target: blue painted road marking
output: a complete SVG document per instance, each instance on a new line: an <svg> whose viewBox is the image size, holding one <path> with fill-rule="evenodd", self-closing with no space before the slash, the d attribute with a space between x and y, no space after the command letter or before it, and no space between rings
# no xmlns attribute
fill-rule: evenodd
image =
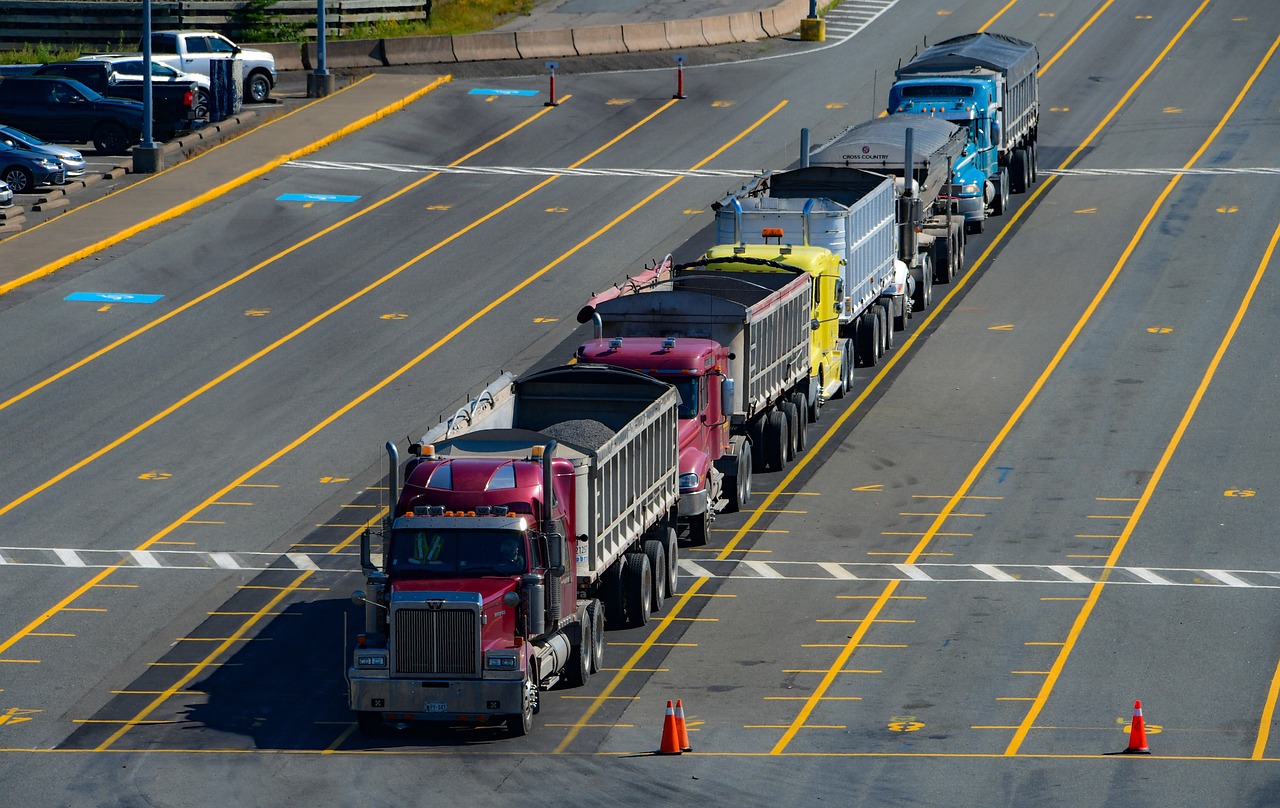
<svg viewBox="0 0 1280 808"><path fill-rule="evenodd" d="M342 202L346 203L358 201L361 197L354 195L308 194L303 194L287 193L280 196L276 200L281 201L320 202Z"/></svg>
<svg viewBox="0 0 1280 808"><path fill-rule="evenodd" d="M537 90L523 90L501 89L487 89L477 88L469 91L469 94L482 95L528 96L536 96L540 92Z"/></svg>
<svg viewBox="0 0 1280 808"><path fill-rule="evenodd" d="M152 304L162 299L164 295L153 294L111 293L88 292L77 292L69 295L64 299L68 301L79 301L109 303L129 303Z"/></svg>

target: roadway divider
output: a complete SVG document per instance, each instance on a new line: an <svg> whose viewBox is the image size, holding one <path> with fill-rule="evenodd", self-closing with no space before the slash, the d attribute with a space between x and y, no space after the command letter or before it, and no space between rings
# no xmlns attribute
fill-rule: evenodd
<svg viewBox="0 0 1280 808"><path fill-rule="evenodd" d="M728 16L730 28L735 41L742 42L756 41L767 36L762 26L760 12L740 12Z"/></svg>
<svg viewBox="0 0 1280 808"><path fill-rule="evenodd" d="M477 34L453 36L453 48L456 61L461 62L497 60L513 60L521 58L516 45L516 36L514 32L490 32Z"/></svg>
<svg viewBox="0 0 1280 808"><path fill-rule="evenodd" d="M352 68L504 60L533 59L646 52L746 42L786 35L797 30L807 14L808 0L784 0L765 10L698 19L561 29L359 40L328 39L326 43L326 66L330 68ZM314 70L317 65L317 45L286 42L254 45L274 54L278 70Z"/></svg>
<svg viewBox="0 0 1280 808"><path fill-rule="evenodd" d="M666 37L671 48L677 48L702 47L708 44L703 33L702 20L680 20L664 22Z"/></svg>
<svg viewBox="0 0 1280 808"><path fill-rule="evenodd" d="M454 40L458 37L446 36L421 36L384 39L384 53L388 65L403 65L458 62L454 49Z"/></svg>
<svg viewBox="0 0 1280 808"><path fill-rule="evenodd" d="M572 31L565 29L548 30L516 31L516 47L523 59L573 56L578 54L574 45Z"/></svg>
<svg viewBox="0 0 1280 808"><path fill-rule="evenodd" d="M703 35L709 45L718 45L736 42L729 20L728 16L702 18Z"/></svg>
<svg viewBox="0 0 1280 808"><path fill-rule="evenodd" d="M572 29L572 36L577 55L597 55L623 53L628 52L623 37L622 25L614 25L612 26L596 26Z"/></svg>
<svg viewBox="0 0 1280 808"><path fill-rule="evenodd" d="M326 43L326 69L372 67L379 67L387 64L384 54L384 46L389 40L349 40L335 39ZM314 70L318 65L317 44L309 41L303 48L302 64L306 70ZM277 70L282 69L277 61Z"/></svg>
<svg viewBox="0 0 1280 808"><path fill-rule="evenodd" d="M666 36L666 24L662 22L648 22L622 25L622 36L627 52L642 52L666 50L672 47Z"/></svg>

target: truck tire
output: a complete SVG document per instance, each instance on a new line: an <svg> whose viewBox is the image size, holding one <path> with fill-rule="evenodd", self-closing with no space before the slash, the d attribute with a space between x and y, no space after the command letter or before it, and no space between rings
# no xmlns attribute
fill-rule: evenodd
<svg viewBox="0 0 1280 808"><path fill-rule="evenodd" d="M570 658L564 672L566 684L571 687L580 687L585 685L589 680L592 670L592 652L594 641L592 634L591 612L588 605L584 605L579 611L578 638L576 642L571 643Z"/></svg>
<svg viewBox="0 0 1280 808"><path fill-rule="evenodd" d="M795 407L797 415L795 426L795 447L797 456L802 454L808 449L807 432L809 408L806 397L802 393L796 392L791 395L791 401Z"/></svg>
<svg viewBox="0 0 1280 808"><path fill-rule="evenodd" d="M588 605L588 613L592 627L591 660L592 673L597 673L603 669L605 648L605 633L604 605L598 600L591 600Z"/></svg>
<svg viewBox="0 0 1280 808"><path fill-rule="evenodd" d="M741 444L739 451L736 475L726 477L726 484L728 488L728 505L725 512L739 512L749 502L752 490L752 482L751 478L754 452L751 442L747 441Z"/></svg>
<svg viewBox="0 0 1280 808"><path fill-rule="evenodd" d="M666 555L667 566L666 585L666 596L673 599L679 592L679 569L678 564L679 546L675 528L668 527L665 531L665 540L663 544Z"/></svg>
<svg viewBox="0 0 1280 808"><path fill-rule="evenodd" d="M751 448L753 465L765 469L767 465L764 451L765 441L764 436L765 416L757 416L747 424L747 434Z"/></svg>
<svg viewBox="0 0 1280 808"><path fill-rule="evenodd" d="M243 97L245 102L264 103L269 99L271 88L271 82L269 77L265 72L255 71L245 79Z"/></svg>
<svg viewBox="0 0 1280 808"><path fill-rule="evenodd" d="M626 603L625 556L608 567L602 576L601 597L607 627L611 629L619 629L627 627Z"/></svg>
<svg viewBox="0 0 1280 808"><path fill-rule="evenodd" d="M1011 193L1025 193L1029 184L1029 169L1026 150L1022 148L1013 149L1010 161L1009 172Z"/></svg>
<svg viewBox="0 0 1280 808"><path fill-rule="evenodd" d="M930 309L932 305L932 286L937 282L936 269L928 255L924 255L920 257L924 265L920 280L916 285L912 301L912 307L913 313L924 312Z"/></svg>
<svg viewBox="0 0 1280 808"><path fill-rule="evenodd" d="M891 313L892 299L882 299L878 301L876 315L879 321L881 339L879 352L881 356L891 350L894 345Z"/></svg>
<svg viewBox="0 0 1280 808"><path fill-rule="evenodd" d="M784 417L786 434L785 447L785 463L793 463L797 456L798 431L797 427L799 415L793 402L788 399L781 402L778 407Z"/></svg>
<svg viewBox="0 0 1280 808"><path fill-rule="evenodd" d="M1032 140L1028 144L1029 166L1030 180L1033 185L1038 181L1038 149L1036 141Z"/></svg>
<svg viewBox="0 0 1280 808"><path fill-rule="evenodd" d="M527 675L523 691L521 709L519 713L509 714L505 721L509 734L513 737L522 737L527 735L533 730L533 718L539 707L539 699L536 681L536 671L531 670Z"/></svg>
<svg viewBox="0 0 1280 808"><path fill-rule="evenodd" d="M914 299L910 296L904 296L900 315L895 315L893 319L893 326L895 331L905 331L908 326L908 322L911 318L912 314Z"/></svg>
<svg viewBox="0 0 1280 808"><path fill-rule="evenodd" d="M857 325L857 366L874 367L878 365L879 355L879 347L881 340L878 324L879 320L874 311L875 307L870 307L859 318Z"/></svg>
<svg viewBox="0 0 1280 808"><path fill-rule="evenodd" d="M1007 206L1007 198L1009 186L1009 172L1008 167L1001 167L998 178L996 191L992 206L992 216L999 216L1004 214Z"/></svg>
<svg viewBox="0 0 1280 808"><path fill-rule="evenodd" d="M117 123L111 122L104 122L97 125L93 131L92 138L95 148L99 153L107 155L122 155L128 152L130 140L124 127Z"/></svg>
<svg viewBox="0 0 1280 808"><path fill-rule="evenodd" d="M375 737L379 735L385 727L381 713L369 711L357 711L357 727L361 734L366 737Z"/></svg>
<svg viewBox="0 0 1280 808"><path fill-rule="evenodd" d="M651 575L650 609L654 613L660 612L664 606L667 587L667 577L668 569L667 556L662 542L657 539L650 539L643 542L644 553L648 559Z"/></svg>
<svg viewBox="0 0 1280 808"><path fill-rule="evenodd" d="M762 440L763 444L763 468L768 471L781 471L785 469L786 461L786 443L788 439L788 433L786 417L780 410L775 408L769 411L765 419Z"/></svg>
<svg viewBox="0 0 1280 808"><path fill-rule="evenodd" d="M697 547L705 546L708 543L711 518L710 508L707 511L691 519L688 525L687 538L687 543L692 546Z"/></svg>
<svg viewBox="0 0 1280 808"><path fill-rule="evenodd" d="M647 625L652 607L651 595L653 590L652 573L647 554L641 552L624 554L624 567L623 584L626 617L625 619L627 628L638 628Z"/></svg>
<svg viewBox="0 0 1280 808"><path fill-rule="evenodd" d="M841 346L841 383L833 398L842 399L851 393L853 389L853 371L856 361L856 355L853 340L845 339Z"/></svg>

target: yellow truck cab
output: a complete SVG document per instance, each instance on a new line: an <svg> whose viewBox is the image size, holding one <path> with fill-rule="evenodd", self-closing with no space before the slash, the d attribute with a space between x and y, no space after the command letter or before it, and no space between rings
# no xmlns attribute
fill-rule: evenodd
<svg viewBox="0 0 1280 808"><path fill-rule="evenodd" d="M766 261L785 265L805 272L811 277L812 299L812 318L810 336L811 366L811 389L817 393L810 398L808 421L816 421L822 403L842 395L852 374L853 357L845 352L846 346L840 335L840 316L844 302L842 259L826 247L782 244L726 244L711 248L703 257L708 260L724 259L727 266L737 259L750 259L751 265L732 264L736 271L772 271ZM765 237L780 238L782 234L765 230Z"/></svg>

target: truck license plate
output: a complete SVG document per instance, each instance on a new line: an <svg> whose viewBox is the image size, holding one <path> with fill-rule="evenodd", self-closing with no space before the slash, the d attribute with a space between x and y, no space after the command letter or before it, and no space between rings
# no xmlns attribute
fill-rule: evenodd
<svg viewBox="0 0 1280 808"><path fill-rule="evenodd" d="M433 702L429 701L425 703L424 711L428 713L443 713L448 711L448 706L447 702Z"/></svg>

